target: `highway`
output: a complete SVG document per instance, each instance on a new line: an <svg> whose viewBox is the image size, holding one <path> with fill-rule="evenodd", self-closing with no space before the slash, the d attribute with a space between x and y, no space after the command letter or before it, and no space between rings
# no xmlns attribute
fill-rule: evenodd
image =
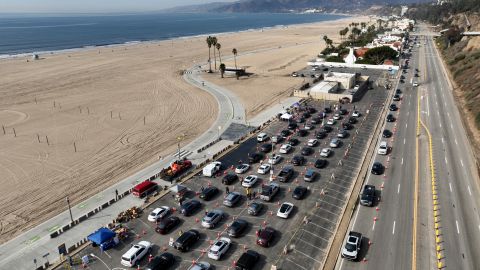
<svg viewBox="0 0 480 270"><path fill-rule="evenodd" d="M359 263L338 258L335 269L436 269L440 266L449 269L478 269L480 265L480 252L478 247L480 242L480 224L478 201L479 188L474 159L457 109L439 57L434 47L432 37L418 36L421 46L413 48L408 71L405 75L404 83L399 83L398 87L402 92L402 101L395 102L400 109L394 113L396 121L392 123L385 122L385 128L395 133L391 138L378 138L377 147L379 141L387 141L392 148L386 157L375 153L370 166L377 160L386 166L384 175L379 176L370 174L364 183L377 186L379 201L372 207L358 206L350 223L349 229L364 234ZM436 246L433 195L434 190L438 196L436 217L438 222L439 244L439 253L436 252ZM430 155L428 131L431 135L432 145L432 157L434 172L430 171ZM420 122L417 114L421 115L421 119L426 128L421 125L417 136L417 126ZM415 68L419 68L419 78L414 77ZM434 189L432 189L432 176L436 177ZM418 88L411 85L417 81L421 84ZM421 27L422 33L427 33L427 27ZM418 207L414 207L416 197Z"/></svg>

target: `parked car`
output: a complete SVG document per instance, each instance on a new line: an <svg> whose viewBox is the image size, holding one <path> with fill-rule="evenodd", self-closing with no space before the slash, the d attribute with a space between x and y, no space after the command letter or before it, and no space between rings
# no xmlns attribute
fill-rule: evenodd
<svg viewBox="0 0 480 270"><path fill-rule="evenodd" d="M263 157L263 155L259 153L253 153L248 155L248 160L250 164L252 163L256 163L260 161Z"/></svg>
<svg viewBox="0 0 480 270"><path fill-rule="evenodd" d="M399 94L395 94L393 98L393 101L400 101L400 95Z"/></svg>
<svg viewBox="0 0 480 270"><path fill-rule="evenodd" d="M261 132L263 133L259 133L257 136L257 141L259 142L263 142L267 140L268 140L268 136L267 133Z"/></svg>
<svg viewBox="0 0 480 270"><path fill-rule="evenodd" d="M287 127L289 130L293 130L297 128L297 123L293 122L290 122Z"/></svg>
<svg viewBox="0 0 480 270"><path fill-rule="evenodd" d="M249 206L247 210L248 214L254 216L258 215L261 210L262 210L263 206L263 204L262 203L257 201L253 201Z"/></svg>
<svg viewBox="0 0 480 270"><path fill-rule="evenodd" d="M292 146L296 146L299 142L300 141L296 138L291 138L288 140L288 144L290 144Z"/></svg>
<svg viewBox="0 0 480 270"><path fill-rule="evenodd" d="M238 176L234 173L230 172L228 173L223 177L222 182L222 183L226 185L230 185L238 179Z"/></svg>
<svg viewBox="0 0 480 270"><path fill-rule="evenodd" d="M304 129L299 129L296 134L301 137L304 137L308 135L308 131Z"/></svg>
<svg viewBox="0 0 480 270"><path fill-rule="evenodd" d="M292 158L291 163L296 166L300 166L304 164L306 160L305 159L304 157L299 155L296 155Z"/></svg>
<svg viewBox="0 0 480 270"><path fill-rule="evenodd" d="M309 169L305 172L304 179L306 182L310 182L314 181L317 175L317 174L313 169Z"/></svg>
<svg viewBox="0 0 480 270"><path fill-rule="evenodd" d="M336 120L332 118L331 118L327 120L327 125L334 125L336 122Z"/></svg>
<svg viewBox="0 0 480 270"><path fill-rule="evenodd" d="M328 163L327 164L327 160L323 159L317 159L315 162L314 166L316 167L314 168L322 168L326 167Z"/></svg>
<svg viewBox="0 0 480 270"><path fill-rule="evenodd" d="M378 154L383 155L387 155L388 153L388 145L386 141L382 141L379 146L378 150Z"/></svg>
<svg viewBox="0 0 480 270"><path fill-rule="evenodd" d="M373 205L375 201L375 186L371 185L365 185L362 193L360 199L360 204L366 206L373 206Z"/></svg>
<svg viewBox="0 0 480 270"><path fill-rule="evenodd" d="M323 130L319 132L317 132L316 137L316 139L322 139L326 137L327 137L327 133Z"/></svg>
<svg viewBox="0 0 480 270"><path fill-rule="evenodd" d="M386 129L385 129L382 134L382 137L386 138L390 138L393 134L390 130Z"/></svg>
<svg viewBox="0 0 480 270"><path fill-rule="evenodd" d="M225 215L223 211L218 209L216 209L209 211L203 218L201 224L203 227L208 228L213 228L224 218L224 214Z"/></svg>
<svg viewBox="0 0 480 270"><path fill-rule="evenodd" d="M333 117L334 120L338 120L341 119L340 112L339 114L338 112L334 114Z"/></svg>
<svg viewBox="0 0 480 270"><path fill-rule="evenodd" d="M282 159L282 156L278 155L273 155L269 158L268 163L272 165L278 164Z"/></svg>
<svg viewBox="0 0 480 270"><path fill-rule="evenodd" d="M307 130L311 130L315 128L316 127L312 124L314 123L307 123L306 125L305 123L304 129Z"/></svg>
<svg viewBox="0 0 480 270"><path fill-rule="evenodd" d="M326 126L322 127L321 131L323 131L327 133L331 132L333 129L331 126Z"/></svg>
<svg viewBox="0 0 480 270"><path fill-rule="evenodd" d="M272 139L272 143L280 143L283 139L284 138L280 135L275 135L277 136L272 136L271 141Z"/></svg>
<svg viewBox="0 0 480 270"><path fill-rule="evenodd" d="M249 175L247 176L246 176L242 183L242 186L248 188L248 187L252 187L256 184L258 180L258 176L254 175Z"/></svg>
<svg viewBox="0 0 480 270"><path fill-rule="evenodd" d="M348 122L343 122L342 124L342 128L346 130L349 130L353 128L353 125Z"/></svg>
<svg viewBox="0 0 480 270"><path fill-rule="evenodd" d="M361 114L360 113L358 110L354 110L356 111L353 111L352 116L355 117L360 117Z"/></svg>
<svg viewBox="0 0 480 270"><path fill-rule="evenodd" d="M307 143L307 145L311 147L315 147L318 143L318 140L316 139L309 139Z"/></svg>
<svg viewBox="0 0 480 270"><path fill-rule="evenodd" d="M374 164L372 166L371 173L375 175L379 175L383 173L384 171L384 166L379 162L374 162Z"/></svg>
<svg viewBox="0 0 480 270"><path fill-rule="evenodd" d="M395 105L397 104L391 104L389 108L390 111L395 111L399 108Z"/></svg>
<svg viewBox="0 0 480 270"><path fill-rule="evenodd" d="M200 262L195 262L187 269L190 270L210 270L212 269L210 264L208 262L202 261Z"/></svg>
<svg viewBox="0 0 480 270"><path fill-rule="evenodd" d="M283 138L286 138L292 133L288 130L282 130L280 134Z"/></svg>
<svg viewBox="0 0 480 270"><path fill-rule="evenodd" d="M340 138L346 138L348 136L348 132L344 129L342 129L338 132L337 137Z"/></svg>
<svg viewBox="0 0 480 270"><path fill-rule="evenodd" d="M395 121L395 117L391 114L388 114L386 120L388 122L394 122Z"/></svg>
<svg viewBox="0 0 480 270"><path fill-rule="evenodd" d="M207 187L201 192L199 197L207 201L211 200L219 191L217 187L213 186L209 186L211 187Z"/></svg>
<svg viewBox="0 0 480 270"><path fill-rule="evenodd" d="M240 193L236 192L230 192L225 198L223 202L223 206L224 205L228 207L232 207L236 205L235 204L239 202L242 196Z"/></svg>
<svg viewBox="0 0 480 270"><path fill-rule="evenodd" d="M332 151L330 148L323 148L320 153L320 156L325 157L329 157Z"/></svg>
<svg viewBox="0 0 480 270"><path fill-rule="evenodd" d="M192 245L197 242L200 238L200 233L196 230L191 229L191 230L185 232L181 235L177 239L173 244L173 247L178 250L182 252L186 252L190 250Z"/></svg>
<svg viewBox="0 0 480 270"><path fill-rule="evenodd" d="M211 259L216 260L220 260L223 255L227 252L230 247L231 243L230 239L226 237L221 237L220 239L216 240L212 246L210 248L208 252L208 257Z"/></svg>
<svg viewBox="0 0 480 270"><path fill-rule="evenodd" d="M195 211L201 207L201 203L198 201L193 199L193 200L188 201L183 203L181 208L181 212L184 216L188 216L192 215Z"/></svg>
<svg viewBox="0 0 480 270"><path fill-rule="evenodd" d="M268 173L270 171L271 167L272 166L268 163L266 163L262 164L257 170L257 173L264 175Z"/></svg>
<svg viewBox="0 0 480 270"><path fill-rule="evenodd" d="M260 151L266 153L270 152L272 149L272 144L270 143L266 143L264 144L260 147Z"/></svg>
<svg viewBox="0 0 480 270"><path fill-rule="evenodd" d="M277 216L282 218L287 219L291 213L294 207L293 203L285 202L284 203L283 202L277 212Z"/></svg>
<svg viewBox="0 0 480 270"><path fill-rule="evenodd" d="M149 215L147 219L149 220L147 221L155 222L160 220L166 216L170 213L170 207L166 206L162 206L158 208L155 208Z"/></svg>
<svg viewBox="0 0 480 270"><path fill-rule="evenodd" d="M121 260L121 264L128 267L132 267L136 265L146 254L150 253L152 246L153 246L151 242L145 241L140 241L139 243L132 246L127 252L122 255Z"/></svg>
<svg viewBox="0 0 480 270"><path fill-rule="evenodd" d="M344 258L351 260L356 260L358 259L358 255L361 248L362 236L362 234L357 232L351 231L350 231L343 249L342 250L341 257Z"/></svg>
<svg viewBox="0 0 480 270"><path fill-rule="evenodd" d="M303 199L303 198L307 192L307 188L303 186L298 186L293 190L292 197L295 199L299 200Z"/></svg>
<svg viewBox="0 0 480 270"><path fill-rule="evenodd" d="M252 270L255 266L260 257L258 253L253 250L248 250L242 254L239 258L236 263L235 270Z"/></svg>
<svg viewBox="0 0 480 270"><path fill-rule="evenodd" d="M283 144L280 149L279 152L283 154L287 154L292 150L292 146L289 144Z"/></svg>
<svg viewBox="0 0 480 270"><path fill-rule="evenodd" d="M263 247L269 247L274 238L275 234L275 229L273 229L273 228L268 226L264 228L259 230L258 232L258 236L256 242L259 245Z"/></svg>
<svg viewBox="0 0 480 270"><path fill-rule="evenodd" d="M158 256L156 256L146 265L146 270L163 270L167 269L171 267L175 264L175 257L172 253L165 252Z"/></svg>
<svg viewBox="0 0 480 270"><path fill-rule="evenodd" d="M348 123L353 124L357 123L357 119L356 118L352 116L353 117L349 117L348 119Z"/></svg>
<svg viewBox="0 0 480 270"><path fill-rule="evenodd" d="M313 124L320 124L322 122L322 118L317 116L318 117L314 117L312 118L310 123Z"/></svg>
<svg viewBox="0 0 480 270"><path fill-rule="evenodd" d="M235 169L235 173L242 174L246 172L250 167L250 165L248 164L239 164Z"/></svg>
<svg viewBox="0 0 480 270"><path fill-rule="evenodd" d="M310 147L304 147L303 149L302 147L301 153L302 155L307 156L312 154L313 153L313 149Z"/></svg>
<svg viewBox="0 0 480 270"><path fill-rule="evenodd" d="M234 237L238 237L244 232L248 225L248 222L242 219L235 219L229 226L227 229L227 232L229 236Z"/></svg>
<svg viewBox="0 0 480 270"><path fill-rule="evenodd" d="M329 146L333 148L336 148L340 146L341 142L341 140L337 138L333 138L330 142Z"/></svg>
<svg viewBox="0 0 480 270"><path fill-rule="evenodd" d="M169 217L164 219L160 221L155 229L156 232L162 234L166 234L168 233L175 227L179 224L180 224L180 218L179 218L175 216L171 216Z"/></svg>

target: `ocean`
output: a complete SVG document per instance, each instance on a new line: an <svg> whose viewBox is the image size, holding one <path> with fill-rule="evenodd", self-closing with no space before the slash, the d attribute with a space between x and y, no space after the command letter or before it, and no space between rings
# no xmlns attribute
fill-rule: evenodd
<svg viewBox="0 0 480 270"><path fill-rule="evenodd" d="M340 19L343 15L319 14L288 14L266 13L220 13L184 14L180 13L170 14L152 14L89 16L58 16L0 15L0 58L33 53L41 53L64 50L129 43L134 42L163 40L175 38L229 32L245 31L257 29Z"/></svg>

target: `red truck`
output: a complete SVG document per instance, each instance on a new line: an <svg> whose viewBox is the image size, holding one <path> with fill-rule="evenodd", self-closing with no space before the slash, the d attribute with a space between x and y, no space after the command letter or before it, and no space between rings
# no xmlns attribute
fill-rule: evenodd
<svg viewBox="0 0 480 270"><path fill-rule="evenodd" d="M165 169L160 172L160 178L167 181L171 181L192 167L192 162L188 160L184 159L186 160L177 160L172 163L169 167Z"/></svg>

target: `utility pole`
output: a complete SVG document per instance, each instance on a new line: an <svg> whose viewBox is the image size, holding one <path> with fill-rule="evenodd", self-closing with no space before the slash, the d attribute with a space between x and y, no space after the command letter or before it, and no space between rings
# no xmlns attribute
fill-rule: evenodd
<svg viewBox="0 0 480 270"><path fill-rule="evenodd" d="M73 216L71 211L70 200L69 202L69 198L67 195L66 200L68 207L69 211L72 224L74 223Z"/></svg>

